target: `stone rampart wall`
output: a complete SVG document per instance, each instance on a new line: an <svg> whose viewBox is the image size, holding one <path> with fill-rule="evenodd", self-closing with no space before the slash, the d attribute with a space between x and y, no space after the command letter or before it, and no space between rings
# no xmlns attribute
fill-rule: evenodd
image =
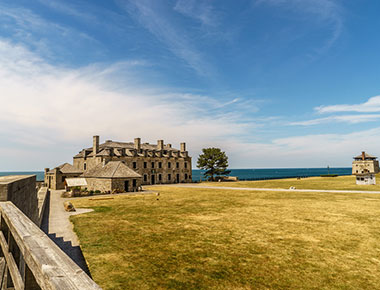
<svg viewBox="0 0 380 290"><path fill-rule="evenodd" d="M49 189L46 187L41 187L38 191L37 195L38 199L38 218L37 225L40 226L41 226L42 221L46 206L49 196Z"/></svg>
<svg viewBox="0 0 380 290"><path fill-rule="evenodd" d="M10 201L26 215L35 223L38 224L38 202L36 186L36 175L31 175L29 176L8 176L0 177L0 202Z"/></svg>

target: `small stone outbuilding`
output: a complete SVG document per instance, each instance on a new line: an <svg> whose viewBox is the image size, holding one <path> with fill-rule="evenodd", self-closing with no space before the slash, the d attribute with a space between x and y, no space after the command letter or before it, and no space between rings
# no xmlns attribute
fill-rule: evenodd
<svg viewBox="0 0 380 290"><path fill-rule="evenodd" d="M141 187L142 180L142 176L127 166L124 162L120 161L111 161L105 164L99 164L92 169L85 172L81 177L85 178L87 182L87 190L98 190L102 192L112 192L116 191L121 192L132 192L139 191Z"/></svg>
<svg viewBox="0 0 380 290"><path fill-rule="evenodd" d="M76 168L70 164L69 163L65 163L53 169L49 170L49 168L46 168L45 171L44 182L46 186L50 189L56 190L65 189L65 182L66 178L75 178L80 176L84 172L81 170Z"/></svg>

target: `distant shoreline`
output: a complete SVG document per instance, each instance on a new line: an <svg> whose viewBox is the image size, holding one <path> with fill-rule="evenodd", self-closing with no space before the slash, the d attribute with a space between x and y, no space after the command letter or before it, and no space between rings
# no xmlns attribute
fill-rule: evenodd
<svg viewBox="0 0 380 290"><path fill-rule="evenodd" d="M328 174L347 175L351 175L352 167L344 167L328 168L330 169L324 168L278 168L254 169L256 168L248 169L230 169L231 171L230 176L237 176L241 180L267 180L274 179L295 178L299 177L303 178L310 177L314 177ZM0 172L0 176L15 175L30 175L32 174L37 176L37 181L44 181L44 171L3 171L5 172ZM204 171L197 169L192 169L192 180L196 182L204 179L203 174Z"/></svg>

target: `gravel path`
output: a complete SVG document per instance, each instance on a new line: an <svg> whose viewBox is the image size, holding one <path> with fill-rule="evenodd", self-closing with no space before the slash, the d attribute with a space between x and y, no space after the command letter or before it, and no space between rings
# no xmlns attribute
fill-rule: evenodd
<svg viewBox="0 0 380 290"><path fill-rule="evenodd" d="M236 187L214 186L204 186L200 185L184 184L171 184L169 185L152 185L155 186L169 186L178 187L193 188L214 189L238 190L251 191L266 191L287 192L318 192L339 193L355 193L376 194L380 194L380 191L374 191L352 190L333 190L311 189L291 189L269 188L256 188Z"/></svg>

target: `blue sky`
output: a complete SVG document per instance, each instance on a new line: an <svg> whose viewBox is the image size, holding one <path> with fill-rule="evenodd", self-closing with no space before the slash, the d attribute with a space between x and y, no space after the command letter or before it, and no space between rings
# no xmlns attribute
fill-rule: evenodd
<svg viewBox="0 0 380 290"><path fill-rule="evenodd" d="M128 141L140 136L145 142L155 142L159 138L178 147L179 142L186 141L194 162L203 147L215 146L227 151L232 168L303 167L350 166L352 157L364 150L380 156L380 70L379 1L299 0L204 1L190 0L111 0L107 1L83 0L1 0L0 6L0 170L39 170L66 162L83 147L91 146L92 135L99 134L102 141L107 139Z"/></svg>

